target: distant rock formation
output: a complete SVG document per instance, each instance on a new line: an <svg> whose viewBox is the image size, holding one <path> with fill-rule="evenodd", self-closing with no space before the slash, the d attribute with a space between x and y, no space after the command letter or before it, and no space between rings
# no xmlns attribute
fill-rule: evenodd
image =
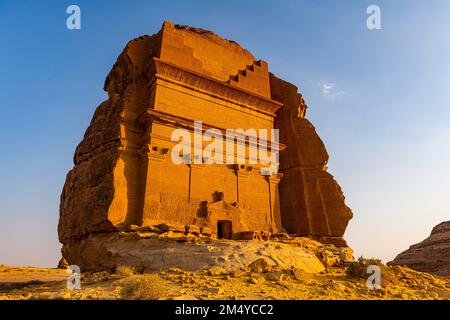
<svg viewBox="0 0 450 320"><path fill-rule="evenodd" d="M407 250L401 253L392 261L387 264L390 265L405 265L416 270L446 276L450 275L450 221L445 221L434 227L429 237L417 244L413 245Z"/></svg>
<svg viewBox="0 0 450 320"><path fill-rule="evenodd" d="M258 238L267 239L272 235L286 233L310 237L322 242L345 247L344 233L352 213L345 203L344 195L332 175L327 172L328 155L324 145L311 123L305 118L307 106L296 86L278 78L268 71L268 63L257 59L249 52L234 42L222 38L209 31L165 22L159 32L151 36L143 36L130 41L118 58L103 85L109 97L97 109L82 141L75 150L74 167L68 174L61 197L58 232L63 256L68 263L95 269L102 265L94 248L104 248L110 256L114 250L110 242L108 250L101 242L105 234L116 233L110 238L118 241L118 233L132 226L150 227L168 223L173 229L166 232L180 233L188 238L212 237L241 240ZM197 120L203 121L204 127L224 133L227 129L262 130L279 129L280 170L268 176L263 173L264 165L249 163L251 149L272 145L270 137L252 143L249 139L239 142L246 150L246 163L205 165L196 163L196 146L191 153L183 154L191 162L178 164L171 161L171 153L177 145L170 138L175 129L182 128L190 133L196 132L193 123ZM129 241L143 241L136 237Z"/></svg>

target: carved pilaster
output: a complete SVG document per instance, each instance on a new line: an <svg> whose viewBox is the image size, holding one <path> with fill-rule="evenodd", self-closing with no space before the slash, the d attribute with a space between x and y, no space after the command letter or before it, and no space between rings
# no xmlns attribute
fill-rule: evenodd
<svg viewBox="0 0 450 320"><path fill-rule="evenodd" d="M283 175L282 173L278 173L270 176L265 176L265 178L268 183L269 198L270 212L269 222L272 230L278 230L282 228L281 223L280 207L279 198L279 192L278 185Z"/></svg>
<svg viewBox="0 0 450 320"><path fill-rule="evenodd" d="M189 183L188 200L190 203L193 198L197 198L200 199L202 194L203 176L202 169L204 168L204 164L194 164L192 160L191 163L187 165L190 169L189 174Z"/></svg>
<svg viewBox="0 0 450 320"><path fill-rule="evenodd" d="M234 171L238 178L248 178L248 177L251 173L253 171L253 167L248 165L240 164L235 164L231 166L234 170Z"/></svg>
<svg viewBox="0 0 450 320"><path fill-rule="evenodd" d="M163 148L158 146L152 145L148 145L141 149L140 155L143 157L147 157L148 161L149 160L161 161L165 159L168 153L169 149L167 148Z"/></svg>
<svg viewBox="0 0 450 320"><path fill-rule="evenodd" d="M141 149L140 155L146 163L146 177L144 189L143 208L143 217L147 216L151 216L157 220L159 217L159 198L161 187L163 169L162 168L162 162L167 156L169 149L150 144Z"/></svg>
<svg viewBox="0 0 450 320"><path fill-rule="evenodd" d="M278 173L273 175L267 176L265 176L265 179L271 184L278 185L281 180L282 176L283 178L283 173Z"/></svg>
<svg viewBox="0 0 450 320"><path fill-rule="evenodd" d="M237 204L241 203L241 207L245 207L245 200L247 197L248 192L247 187L248 182L246 181L249 176L253 170L253 167L248 165L240 164L235 164L230 166L233 169L236 176L237 177L236 182L236 194Z"/></svg>

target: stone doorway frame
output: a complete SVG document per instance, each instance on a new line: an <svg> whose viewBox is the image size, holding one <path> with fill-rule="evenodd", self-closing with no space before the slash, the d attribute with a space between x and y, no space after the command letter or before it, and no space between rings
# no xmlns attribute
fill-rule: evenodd
<svg viewBox="0 0 450 320"><path fill-rule="evenodd" d="M232 239L232 221L230 220L218 220L217 223L217 238L220 239Z"/></svg>

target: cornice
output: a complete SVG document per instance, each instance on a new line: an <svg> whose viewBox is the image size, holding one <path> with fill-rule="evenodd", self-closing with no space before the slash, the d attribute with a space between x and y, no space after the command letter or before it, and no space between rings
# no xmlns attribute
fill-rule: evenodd
<svg viewBox="0 0 450 320"><path fill-rule="evenodd" d="M271 116L275 116L276 111L284 105L281 102L267 98L237 87L233 86L226 82L220 81L210 77L174 64L163 61L157 58L153 59L146 68L145 73L149 80L150 87L156 79L160 79L172 82L220 99L226 100Z"/></svg>

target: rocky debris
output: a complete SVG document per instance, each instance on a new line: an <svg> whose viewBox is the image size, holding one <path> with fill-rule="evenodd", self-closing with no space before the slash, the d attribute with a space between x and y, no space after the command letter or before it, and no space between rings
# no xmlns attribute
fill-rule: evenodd
<svg viewBox="0 0 450 320"><path fill-rule="evenodd" d="M157 238L164 237L163 235L162 237L160 233L150 232L136 232L137 236L144 239Z"/></svg>
<svg viewBox="0 0 450 320"><path fill-rule="evenodd" d="M165 224L143 226L131 225L125 228L122 228L118 235L127 236L130 238L150 239L171 240L179 242L206 242L218 239L211 231L209 228L204 228L194 225L188 225L184 226L164 223Z"/></svg>
<svg viewBox="0 0 450 320"><path fill-rule="evenodd" d="M201 234L201 228L199 226L195 225L185 225L185 233L187 234L191 233L189 234L197 235Z"/></svg>
<svg viewBox="0 0 450 320"><path fill-rule="evenodd" d="M450 275L450 221L443 222L434 227L429 237L417 244L413 245L407 250L401 253L392 261L387 264L390 265L403 265L419 271L423 271L439 275Z"/></svg>
<svg viewBox="0 0 450 320"><path fill-rule="evenodd" d="M339 264L340 260L339 256L338 256L334 254L329 250L325 250L321 252L320 259L326 268Z"/></svg>
<svg viewBox="0 0 450 320"><path fill-rule="evenodd" d="M36 299L43 300L53 300L57 299L72 300L117 299L156 299L167 300L190 299L229 299L233 300L294 299L371 299L402 299L450 299L450 277L441 277L400 266L387 267L387 269L396 279L395 283L389 283L378 290L368 290L365 279L347 276L342 272L341 267L332 267L328 272L312 274L300 269L293 268L261 273L255 273L245 267L238 271L233 272L234 276L223 274L228 271L224 268L213 267L207 270L189 271L174 267L169 270L155 273L135 274L108 274L103 272L95 273L83 273L81 290L67 290L65 280L54 281L19 287L6 291L0 290L0 300ZM10 280L16 272L32 272L26 268L9 268L5 272ZM37 273L42 281L47 276L54 273L56 269L39 269Z"/></svg>
<svg viewBox="0 0 450 320"><path fill-rule="evenodd" d="M181 225L164 223L156 226L156 227L165 232L172 231L172 232L181 233L185 233L186 231L186 227L185 225Z"/></svg>
<svg viewBox="0 0 450 320"><path fill-rule="evenodd" d="M332 245L328 245L321 248L317 254L319 258L326 268L341 265L354 261L353 254L353 250L347 247L340 247L336 248Z"/></svg>
<svg viewBox="0 0 450 320"><path fill-rule="evenodd" d="M166 232L171 229L170 228L166 226L166 229L162 228L157 227L159 226L153 225L138 226L136 225L131 225L127 227L126 227L125 231L138 232L149 232L159 234Z"/></svg>
<svg viewBox="0 0 450 320"><path fill-rule="evenodd" d="M211 236L212 234L212 230L211 228L202 226L201 228L200 226L200 233L203 235L207 236Z"/></svg>
<svg viewBox="0 0 450 320"><path fill-rule="evenodd" d="M82 275L82 278L83 282L89 284L103 282L108 280L111 278L111 274L109 272L105 271L100 271L102 272L95 272L90 274L86 274Z"/></svg>
<svg viewBox="0 0 450 320"><path fill-rule="evenodd" d="M395 272L392 271L392 269L382 264L381 266L380 264L381 280L381 285L382 287L386 287L390 285L394 285L398 284L398 280L396 275Z"/></svg>
<svg viewBox="0 0 450 320"><path fill-rule="evenodd" d="M185 225L162 223L164 224L142 226L132 225L124 228L119 232L132 234L137 237L145 239L158 238L160 239L171 240L182 242L211 241L216 239L216 236L212 233L210 228L193 225Z"/></svg>
<svg viewBox="0 0 450 320"><path fill-rule="evenodd" d="M170 273L179 274L184 274L185 272L185 271L179 268L177 268L171 267L173 268L169 268L168 272Z"/></svg>
<svg viewBox="0 0 450 320"><path fill-rule="evenodd" d="M395 265L396 266L388 266L395 276L398 281L396 284L402 283L410 286L418 288L422 290L430 290L434 288L443 289L450 289L450 277L439 277L432 274L427 273L414 270L407 267Z"/></svg>
<svg viewBox="0 0 450 320"><path fill-rule="evenodd" d="M238 240L257 240L268 241L271 237L271 233L267 231L241 231L243 232L238 232L233 235L233 239Z"/></svg>
<svg viewBox="0 0 450 320"><path fill-rule="evenodd" d="M307 237L290 237L286 239L278 240L282 243L298 246L306 249L312 252L314 252L319 259L326 268L345 264L354 261L353 253L352 249L348 247L344 247L336 246L332 244L325 244Z"/></svg>

